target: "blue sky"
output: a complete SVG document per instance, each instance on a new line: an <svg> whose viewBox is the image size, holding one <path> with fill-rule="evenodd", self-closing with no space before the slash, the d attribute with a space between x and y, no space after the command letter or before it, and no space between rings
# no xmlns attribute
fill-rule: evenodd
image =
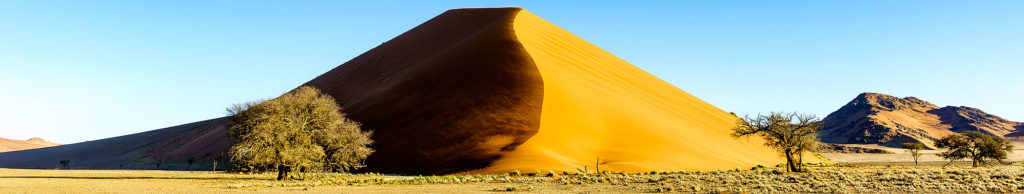
<svg viewBox="0 0 1024 194"><path fill-rule="evenodd" d="M509 6L521 6L686 91L725 110L742 114L771 111L799 111L825 116L865 90L901 96L916 96L941 106L962 105L975 107L1011 120L1024 121L1024 10L1024 3L1013 1L580 1L575 3L540 1L413 1L407 2L277 1L83 1L1 0L0 5L0 137L18 139L40 137L61 143L72 143L146 131L221 116L230 104L272 97L293 88L450 8Z"/></svg>

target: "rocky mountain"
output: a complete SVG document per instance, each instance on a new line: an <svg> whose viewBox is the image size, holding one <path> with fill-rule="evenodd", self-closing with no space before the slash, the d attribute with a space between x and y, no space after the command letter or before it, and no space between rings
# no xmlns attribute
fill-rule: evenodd
<svg viewBox="0 0 1024 194"><path fill-rule="evenodd" d="M923 142L926 147L934 149L934 141L951 134L969 131L979 131L1016 140L1024 140L1024 123L1007 120L975 108L963 106L952 106L940 107L923 100L913 97L900 98L888 95L875 93L862 93L838 110L828 115L824 120L824 126L819 136L823 142L839 144L875 144L891 147L897 147L906 142Z"/></svg>

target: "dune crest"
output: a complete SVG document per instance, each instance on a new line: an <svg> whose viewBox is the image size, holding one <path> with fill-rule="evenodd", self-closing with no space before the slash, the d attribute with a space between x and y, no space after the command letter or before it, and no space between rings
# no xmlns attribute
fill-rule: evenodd
<svg viewBox="0 0 1024 194"><path fill-rule="evenodd" d="M544 96L539 133L483 171L490 172L501 172L515 169L529 171L536 169L573 171L586 165L593 167L599 156L602 170L635 172L639 171L694 170L744 168L758 164L772 164L780 162L778 154L762 146L762 140L737 140L730 137L731 129L737 118L691 95L525 10L520 10L514 21L515 34L537 66L544 81Z"/></svg>

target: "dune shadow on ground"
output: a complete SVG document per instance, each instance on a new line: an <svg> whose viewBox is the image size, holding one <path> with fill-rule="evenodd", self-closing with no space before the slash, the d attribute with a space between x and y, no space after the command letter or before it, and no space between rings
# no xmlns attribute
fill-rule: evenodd
<svg viewBox="0 0 1024 194"><path fill-rule="evenodd" d="M0 179L94 179L101 180L105 179L114 180L142 179L146 180L155 179L164 179L185 180L189 179L194 180L272 180L270 179L259 178L253 177L212 177L208 178L190 177L147 177L139 176L117 177L90 177L68 176L0 176Z"/></svg>

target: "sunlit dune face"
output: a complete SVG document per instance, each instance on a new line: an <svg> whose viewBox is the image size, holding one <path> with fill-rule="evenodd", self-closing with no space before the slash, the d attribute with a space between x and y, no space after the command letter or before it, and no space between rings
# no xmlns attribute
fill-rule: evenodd
<svg viewBox="0 0 1024 194"><path fill-rule="evenodd" d="M513 170L528 172L539 170L573 171L586 165L593 169L599 156L602 171L699 170L745 168L759 164L775 164L781 162L777 153L764 147L760 139L733 139L729 134L737 118L671 85L527 11L523 10L518 13L513 24L516 36L536 65L543 80L544 95L539 132L529 140L481 172L505 172Z"/></svg>

